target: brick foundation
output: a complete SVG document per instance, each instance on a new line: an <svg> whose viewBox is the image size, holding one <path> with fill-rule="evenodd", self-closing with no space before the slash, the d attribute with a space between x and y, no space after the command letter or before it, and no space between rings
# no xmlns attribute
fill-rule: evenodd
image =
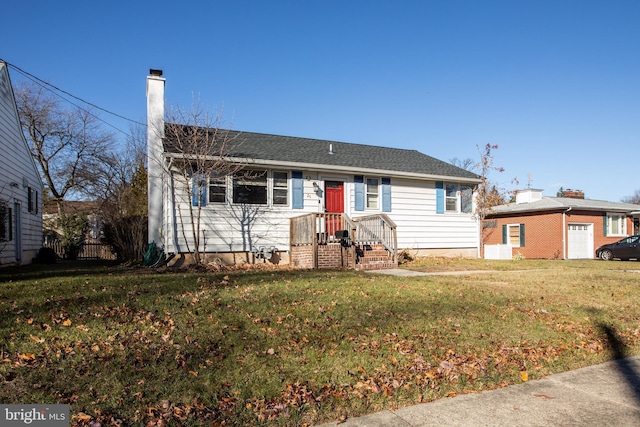
<svg viewBox="0 0 640 427"><path fill-rule="evenodd" d="M349 267L359 270L378 270L398 267L389 254L381 245L367 245L356 247L355 252L357 253L358 263L354 262L352 248L344 248L338 243L331 243L317 246L317 269L329 269ZM312 245L291 246L290 261L291 265L301 268L314 268L314 251Z"/></svg>

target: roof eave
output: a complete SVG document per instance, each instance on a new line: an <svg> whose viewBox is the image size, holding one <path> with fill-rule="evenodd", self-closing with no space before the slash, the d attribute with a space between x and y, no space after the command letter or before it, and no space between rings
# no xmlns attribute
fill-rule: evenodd
<svg viewBox="0 0 640 427"><path fill-rule="evenodd" d="M454 180L457 182L462 182L478 184L483 180L479 178L460 177L444 175L415 173L409 172L380 169L349 167L349 173L359 173L365 175L369 174L418 179L425 180ZM234 157L233 162L239 164L244 164L258 166L265 166L298 169L306 169L330 172L343 172L345 168L337 166L331 165L301 162L293 162L259 159L238 158ZM177 159L184 159L190 157L180 153L165 153L167 157ZM206 160L219 160L219 156L208 156Z"/></svg>

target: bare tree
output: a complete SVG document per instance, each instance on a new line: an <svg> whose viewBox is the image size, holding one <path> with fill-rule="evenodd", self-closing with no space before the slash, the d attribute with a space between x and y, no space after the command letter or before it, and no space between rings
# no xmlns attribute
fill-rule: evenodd
<svg viewBox="0 0 640 427"><path fill-rule="evenodd" d="M504 172L504 167L499 167L494 165L494 159L493 150L498 149L498 145L493 145L488 143L483 147L477 147L480 154L480 161L476 167L480 174L481 182L478 186L476 197L476 213L480 221L484 220L486 216L494 206L500 205L505 203L505 192L500 190L497 185L491 182L488 177L489 174L492 170L500 173ZM517 179L515 178L511 181L517 183Z"/></svg>
<svg viewBox="0 0 640 427"><path fill-rule="evenodd" d="M140 127L135 127L131 129L126 148L118 152L114 152L109 155L94 174L94 180L90 183L98 197L100 218L102 222L104 241L110 245L120 261L132 261L142 259L146 244L147 222L147 171L145 165L146 156L145 131Z"/></svg>
<svg viewBox="0 0 640 427"><path fill-rule="evenodd" d="M165 129L165 148L167 152L169 176L186 189L187 201L179 205L188 205L188 211L178 208L180 230L187 246L187 251L191 253L195 264L202 263L201 251L206 251L206 231L202 224L202 208L208 197L210 182L218 180L225 180L226 176L238 173L243 167L243 159L231 157L232 150L239 145L238 133L223 128L222 114L212 114L195 103L190 111L174 110L169 112Z"/></svg>
<svg viewBox="0 0 640 427"><path fill-rule="evenodd" d="M36 160L48 191L57 204L59 214L62 215L62 203L72 193L81 193L88 187L94 176L95 172L105 160L114 141L113 134L103 131L94 113L80 108L70 109L63 108L53 95L40 86L33 84L23 84L16 92L16 100L23 132L30 144L32 155Z"/></svg>
<svg viewBox="0 0 640 427"><path fill-rule="evenodd" d="M456 157L453 158L449 160L449 164L450 163L455 166L468 171L476 171L477 167L478 167L478 163L471 158L467 158L463 160L460 159Z"/></svg>
<svg viewBox="0 0 640 427"><path fill-rule="evenodd" d="M498 145L493 145L488 143L483 147L477 147L480 154L480 161L476 166L480 173L481 182L478 186L476 194L476 212L480 225L480 248L484 251L485 229L486 225L484 221L488 213L490 213L493 207L503 204L506 202L505 192L498 188L496 184L491 183L488 176L491 171L504 172L504 167L499 167L494 165L494 158L493 151L498 149ZM515 177L511 182L517 184L517 180Z"/></svg>
<svg viewBox="0 0 640 427"><path fill-rule="evenodd" d="M622 200L623 203L640 204L640 189L636 189L633 195L625 197Z"/></svg>

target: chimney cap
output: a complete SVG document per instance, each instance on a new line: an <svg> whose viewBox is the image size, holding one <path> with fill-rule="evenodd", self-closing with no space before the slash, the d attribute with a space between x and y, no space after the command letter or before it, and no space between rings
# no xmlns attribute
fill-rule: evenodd
<svg viewBox="0 0 640 427"><path fill-rule="evenodd" d="M150 69L150 74L155 77L161 77L163 75L163 71L159 69Z"/></svg>

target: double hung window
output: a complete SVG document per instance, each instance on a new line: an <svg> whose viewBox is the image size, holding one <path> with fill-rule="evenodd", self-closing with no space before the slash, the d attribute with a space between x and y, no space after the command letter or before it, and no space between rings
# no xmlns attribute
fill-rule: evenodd
<svg viewBox="0 0 640 427"><path fill-rule="evenodd" d="M445 184L445 206L446 212L472 213L473 207L473 188L472 186L449 183Z"/></svg>
<svg viewBox="0 0 640 427"><path fill-rule="evenodd" d="M284 171L274 171L272 174L273 187L272 192L272 201L273 205L288 205L288 173Z"/></svg>
<svg viewBox="0 0 640 427"><path fill-rule="evenodd" d="M378 178L366 178L366 209L378 209L379 205L379 191Z"/></svg>
<svg viewBox="0 0 640 427"><path fill-rule="evenodd" d="M626 216L622 214L615 214L607 213L604 218L604 236L623 236L627 234L626 227Z"/></svg>

